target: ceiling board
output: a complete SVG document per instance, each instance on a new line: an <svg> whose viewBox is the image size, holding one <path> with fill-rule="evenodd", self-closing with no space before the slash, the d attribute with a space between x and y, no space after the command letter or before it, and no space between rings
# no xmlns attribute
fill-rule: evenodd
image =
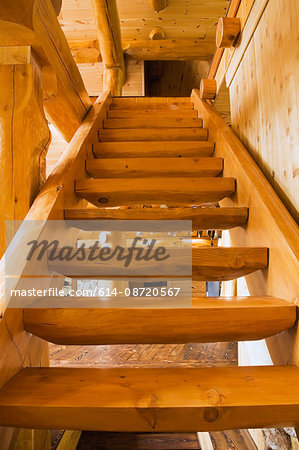
<svg viewBox="0 0 299 450"><path fill-rule="evenodd" d="M152 28L158 25L164 29L168 38L190 37L201 38L205 36L215 36L216 23L219 17L225 15L229 0L171 0L169 6L158 13L152 10L145 0L117 0L118 5L123 39L147 39ZM59 18L64 31L69 39L96 39L97 37L91 9L90 0L63 0L63 5Z"/></svg>

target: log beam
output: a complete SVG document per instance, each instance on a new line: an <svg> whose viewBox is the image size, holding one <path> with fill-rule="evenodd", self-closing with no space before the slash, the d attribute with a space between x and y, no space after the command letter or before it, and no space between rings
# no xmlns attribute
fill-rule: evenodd
<svg viewBox="0 0 299 450"><path fill-rule="evenodd" d="M235 17L223 17L219 19L216 32L216 46L223 48L229 48L236 45L236 42L239 36L241 29L241 23L239 18Z"/></svg>
<svg viewBox="0 0 299 450"><path fill-rule="evenodd" d="M154 11L158 12L164 9L169 5L170 1L171 0L147 0L147 1L149 5Z"/></svg>
<svg viewBox="0 0 299 450"><path fill-rule="evenodd" d="M159 34L156 26L149 35L150 39L137 41L133 40L126 40L122 41L123 52L129 56L136 60L205 60L210 61L213 55L215 47L215 42L213 38L195 39L165 39L161 30ZM77 63L95 63L104 60L104 56L100 52L98 45L95 41L85 40L78 40L74 41L70 41L69 44L74 58Z"/></svg>
<svg viewBox="0 0 299 450"><path fill-rule="evenodd" d="M213 55L215 47L214 39L206 38L202 39L176 39L150 40L141 40L135 41L131 40L123 42L124 52L135 60L203 60L210 61Z"/></svg>
<svg viewBox="0 0 299 450"><path fill-rule="evenodd" d="M105 69L104 78L104 88L111 91L112 95L121 95L122 86L124 82L125 74L125 68L121 37L120 23L116 0L92 0L92 6L97 29L100 50Z"/></svg>

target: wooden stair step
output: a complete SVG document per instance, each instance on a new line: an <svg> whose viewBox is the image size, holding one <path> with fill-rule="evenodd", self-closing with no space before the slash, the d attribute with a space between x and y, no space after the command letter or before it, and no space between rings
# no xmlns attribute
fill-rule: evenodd
<svg viewBox="0 0 299 450"><path fill-rule="evenodd" d="M166 140L170 141L183 140L202 140L204 141L208 139L208 130L205 128L157 128L149 128L145 129L135 128L130 129L115 129L111 130L107 129L100 130L99 135L99 140L103 142L135 141L153 141Z"/></svg>
<svg viewBox="0 0 299 450"><path fill-rule="evenodd" d="M195 281L225 281L235 279L249 274L257 270L266 268L268 264L268 249L264 247L192 247L192 279Z"/></svg>
<svg viewBox="0 0 299 450"><path fill-rule="evenodd" d="M266 268L268 264L268 249L264 247L204 247L192 246L192 281L226 281L238 278L249 274L255 271ZM98 259L91 261L88 258L82 262L77 260L67 261L55 259L47 262L50 270L71 278L103 278L107 279L114 278L116 275L125 277L133 273L131 267L125 268L118 261L112 260L103 265L102 261ZM153 274L154 267L157 268L157 262L153 261L145 266L140 262L138 266L134 265L134 275L139 277L147 273L150 275L158 277L178 277L177 270L175 273L173 266L166 263L159 267L159 273ZM189 262L186 250L180 262L181 265L188 267ZM174 248L171 252L178 254L180 248ZM90 249L86 249L86 254L88 257Z"/></svg>
<svg viewBox="0 0 299 450"><path fill-rule="evenodd" d="M194 106L193 102L190 102L190 97L180 98L145 98L147 97L139 98L126 98L114 98L110 106L111 110L118 109L148 110L193 110Z"/></svg>
<svg viewBox="0 0 299 450"><path fill-rule="evenodd" d="M29 332L45 340L61 345L91 345L114 344L169 344L206 342L241 341L261 339L274 335L293 326L296 319L296 306L289 302L279 299L268 297L253 297L215 298L199 297L192 300L192 308L122 308L115 307L112 299L110 308L108 299L97 299L98 307L92 308L42 308L24 309L24 328Z"/></svg>
<svg viewBox="0 0 299 450"><path fill-rule="evenodd" d="M247 367L164 368L130 369L120 368L111 369L79 368L24 368L0 390L0 422L1 426L42 429L69 429L111 431L177 432L223 430L239 428L292 427L298 424L299 410L299 368L295 366L253 366Z"/></svg>
<svg viewBox="0 0 299 450"><path fill-rule="evenodd" d="M188 208L150 208L110 209L97 208L79 209L71 209L65 210L65 219L70 220L77 220L82 221L82 228L85 224L85 229L91 230L96 229L96 222L94 225L89 221L106 220L192 220L192 230L215 229L229 229L238 226L242 226L247 222L248 214L248 208L242 207L201 208Z"/></svg>
<svg viewBox="0 0 299 450"><path fill-rule="evenodd" d="M93 152L96 158L118 158L151 157L159 158L162 157L175 157L173 158L182 157L207 157L212 155L214 151L214 146L212 142L202 141L152 141L147 142L145 141L135 141L129 142L97 142L93 144Z"/></svg>
<svg viewBox="0 0 299 450"><path fill-rule="evenodd" d="M139 204L166 204L170 206L189 205L193 205L210 202L217 202L235 192L235 182L234 178L208 178L204 177L192 178L176 178L143 178L125 179L121 178L109 179L85 179L77 180L75 184L75 190L78 195L99 207L106 207Z"/></svg>
<svg viewBox="0 0 299 450"><path fill-rule="evenodd" d="M198 113L196 110L188 109L177 110L167 109L162 109L153 111L149 109L140 110L126 109L114 109L112 110L108 110L107 114L107 118L115 119L119 119L150 118L154 117L159 119L162 118L179 118L190 119L198 117Z"/></svg>
<svg viewBox="0 0 299 450"><path fill-rule="evenodd" d="M140 117L136 118L116 119L103 119L103 129L117 129L152 128L183 128L202 127L203 123L202 119L198 118L186 118L178 117L158 118L153 115L150 117L144 118Z"/></svg>
<svg viewBox="0 0 299 450"><path fill-rule="evenodd" d="M223 167L223 158L199 157L192 158L136 158L90 159L86 161L86 170L93 178L112 178L135 177L179 177L183 176L188 177L194 177L199 176L212 177L221 174Z"/></svg>

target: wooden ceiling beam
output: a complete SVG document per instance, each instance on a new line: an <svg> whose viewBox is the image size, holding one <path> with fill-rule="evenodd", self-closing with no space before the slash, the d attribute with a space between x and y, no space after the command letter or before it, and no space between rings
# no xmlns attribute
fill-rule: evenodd
<svg viewBox="0 0 299 450"><path fill-rule="evenodd" d="M109 90L114 95L121 95L122 86L125 78L125 67L121 37L120 22L116 0L91 0L96 25L100 51L105 68L104 79L104 90Z"/></svg>
<svg viewBox="0 0 299 450"><path fill-rule="evenodd" d="M164 9L169 5L170 1L171 0L147 0L147 2L152 9L157 12L158 12Z"/></svg>
<svg viewBox="0 0 299 450"><path fill-rule="evenodd" d="M212 59L215 47L215 42L213 38L206 38L202 39L175 39L153 40L137 40L139 41L132 40L123 42L124 46L124 52L136 60L206 60L208 61Z"/></svg>
<svg viewBox="0 0 299 450"><path fill-rule="evenodd" d="M206 38L204 39L182 39L144 40L134 41L136 40L126 40L122 42L123 52L136 60L204 60L208 61L212 59L215 47L215 43L214 38ZM106 67L105 61L106 55L101 55L98 47L96 41L85 40L79 41L68 41L74 58L77 63L95 63L103 60ZM113 67L121 67L116 65Z"/></svg>

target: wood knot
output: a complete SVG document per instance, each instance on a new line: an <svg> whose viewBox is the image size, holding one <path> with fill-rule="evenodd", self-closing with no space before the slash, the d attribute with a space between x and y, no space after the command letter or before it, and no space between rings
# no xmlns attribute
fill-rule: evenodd
<svg viewBox="0 0 299 450"><path fill-rule="evenodd" d="M221 396L218 391L212 389L208 391L207 391L206 395L207 395L208 402L212 405L216 406L221 404Z"/></svg>
<svg viewBox="0 0 299 450"><path fill-rule="evenodd" d="M203 416L205 421L211 423L216 421L218 417L219 413L217 408L209 407L211 408L205 408Z"/></svg>
<svg viewBox="0 0 299 450"><path fill-rule="evenodd" d="M104 204L104 203L108 203L108 198L100 198L98 199L99 203Z"/></svg>

